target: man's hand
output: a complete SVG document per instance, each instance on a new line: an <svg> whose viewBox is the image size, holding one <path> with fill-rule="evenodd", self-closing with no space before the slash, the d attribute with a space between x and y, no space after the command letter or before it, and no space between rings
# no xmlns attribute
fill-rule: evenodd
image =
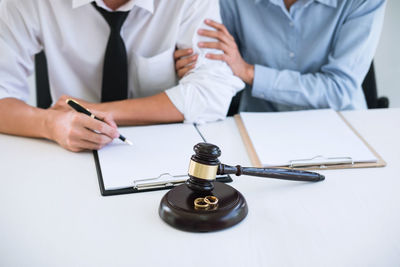
<svg viewBox="0 0 400 267"><path fill-rule="evenodd" d="M92 118L84 114L75 111L66 104L65 101L69 97L63 96L57 102L54 106L49 109L49 115L46 122L49 130L51 139L55 141L68 150L75 152L86 150L97 150L103 147L119 136L116 125L113 119L110 115L101 112L91 111L98 117L104 121L100 121Z"/></svg>
<svg viewBox="0 0 400 267"><path fill-rule="evenodd" d="M206 20L205 23L216 30L206 30L202 29L198 31L199 35L216 39L218 42L201 42L197 45L201 48L206 48L217 49L223 51L223 54L207 54L206 57L210 59L225 61L231 68L234 74L248 84L252 85L254 78L254 66L247 63L242 57L235 41L224 25L211 20ZM187 49L185 50L177 50L174 55L176 62L176 69L179 77L182 77L195 66L195 62L197 61L197 55L192 55L192 49Z"/></svg>

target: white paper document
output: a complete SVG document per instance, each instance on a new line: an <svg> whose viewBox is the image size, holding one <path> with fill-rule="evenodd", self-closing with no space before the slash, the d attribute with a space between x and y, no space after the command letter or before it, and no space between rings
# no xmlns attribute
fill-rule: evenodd
<svg viewBox="0 0 400 267"><path fill-rule="evenodd" d="M133 142L133 146L129 146L118 139L114 140L111 144L98 151L98 155L104 184L106 190L118 189L130 187L134 186L134 181L139 180L155 178L167 173L173 176L187 175L190 158L194 153L193 148L197 143L204 142L193 124L169 124L165 125L142 126L122 128L119 130L126 138Z"/></svg>
<svg viewBox="0 0 400 267"><path fill-rule="evenodd" d="M293 161L307 162L311 160L315 162L320 163L338 160L346 161L348 159L355 163L366 162L377 162L378 159L335 111L327 109L328 110L316 110L289 112L257 113L240 113L241 118L258 157L263 166L291 166Z"/></svg>

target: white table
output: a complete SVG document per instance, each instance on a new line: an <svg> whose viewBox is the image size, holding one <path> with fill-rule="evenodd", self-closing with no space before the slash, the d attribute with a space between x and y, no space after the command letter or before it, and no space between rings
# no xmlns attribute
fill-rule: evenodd
<svg viewBox="0 0 400 267"><path fill-rule="evenodd" d="M323 171L327 179L321 183L305 183L248 177L237 177L231 185L243 193L248 203L249 213L246 219L237 226L220 232L200 234L183 232L172 228L163 222L158 215L159 202L165 191L106 197L100 195L93 157L91 153L77 153L68 152L48 141L0 135L0 266L226 266L400 266L400 109L344 112L345 116L387 162L388 166L383 168ZM233 119L205 125L201 129L208 141L219 145L224 153L221 159L224 163L248 165L249 160Z"/></svg>

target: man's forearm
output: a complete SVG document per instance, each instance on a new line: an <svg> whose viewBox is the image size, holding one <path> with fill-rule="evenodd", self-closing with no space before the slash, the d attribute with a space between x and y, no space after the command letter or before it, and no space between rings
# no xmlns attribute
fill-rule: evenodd
<svg viewBox="0 0 400 267"><path fill-rule="evenodd" d="M3 133L22 136L30 137L43 138L50 138L48 131L47 119L49 115L49 111L33 107L28 105L22 101L14 98L6 98L0 100L0 132Z"/></svg>
<svg viewBox="0 0 400 267"><path fill-rule="evenodd" d="M118 125L141 125L163 123L183 122L184 116L178 110L170 100L168 96L164 93L161 93L153 96L142 98L119 101L107 103L95 104L88 104L89 108L100 111L110 113Z"/></svg>

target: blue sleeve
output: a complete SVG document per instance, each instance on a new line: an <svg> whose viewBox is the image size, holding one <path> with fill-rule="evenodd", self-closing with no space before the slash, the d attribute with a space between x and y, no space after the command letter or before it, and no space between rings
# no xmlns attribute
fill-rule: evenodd
<svg viewBox="0 0 400 267"><path fill-rule="evenodd" d="M319 71L315 73L301 73L297 71L289 70L279 70L259 65L255 65L255 76L252 91L252 96L282 104L300 106L312 108L332 108L336 110L354 109L361 106L354 102L358 94L364 95L361 90L361 85L370 65L377 46L383 22L385 4L386 0L362 1L346 18L340 28L329 55L327 63L321 67ZM365 107L365 99L363 104Z"/></svg>

